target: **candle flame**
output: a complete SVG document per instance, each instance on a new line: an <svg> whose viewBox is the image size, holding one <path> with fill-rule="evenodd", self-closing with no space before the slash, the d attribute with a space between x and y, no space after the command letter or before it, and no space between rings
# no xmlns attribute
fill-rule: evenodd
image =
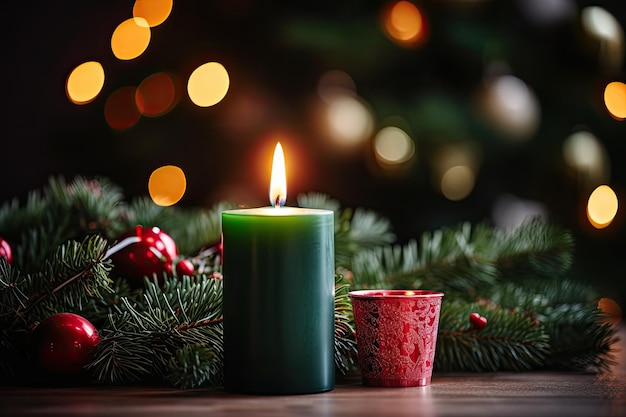
<svg viewBox="0 0 626 417"><path fill-rule="evenodd" d="M273 159L270 184L269 196L272 207L281 207L286 203L287 193L285 161L283 150L281 144L278 142L275 149Z"/></svg>

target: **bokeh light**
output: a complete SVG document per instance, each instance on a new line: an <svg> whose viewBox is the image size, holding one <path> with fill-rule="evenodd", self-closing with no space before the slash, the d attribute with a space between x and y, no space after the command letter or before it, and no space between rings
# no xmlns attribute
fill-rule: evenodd
<svg viewBox="0 0 626 417"><path fill-rule="evenodd" d="M136 93L136 101L137 107L141 114L150 117L154 117L161 116L169 112L177 103L179 96L176 86L175 80L168 73L158 72L147 77L138 85Z"/></svg>
<svg viewBox="0 0 626 417"><path fill-rule="evenodd" d="M100 63L95 61L89 61L79 65L72 70L66 82L66 94L68 98L72 103L80 105L87 104L93 101L101 91L104 85L105 77L104 69Z"/></svg>
<svg viewBox="0 0 626 417"><path fill-rule="evenodd" d="M136 58L142 54L147 48L150 42L151 36L151 31L146 19L139 17L128 19L118 25L114 31L111 38L111 49L116 58L123 60L131 60Z"/></svg>
<svg viewBox="0 0 626 417"><path fill-rule="evenodd" d="M446 198L452 201L458 201L467 197L473 190L475 183L475 177L473 171L468 166L462 165L458 165L449 168L443 175L441 179L441 192Z"/></svg>
<svg viewBox="0 0 626 417"><path fill-rule="evenodd" d="M540 121L540 109L539 102L534 93L522 79L511 75L500 75L489 79L481 97L482 101L482 107L487 117L496 129L503 133L507 139L522 141L530 139L537 129Z"/></svg>
<svg viewBox="0 0 626 417"><path fill-rule="evenodd" d="M138 122L141 117L139 110L137 109L135 97L136 95L136 87L126 86L118 89L111 94L107 99L104 109L104 113L105 119L110 127L117 130L122 130L130 128Z"/></svg>
<svg viewBox="0 0 626 417"><path fill-rule="evenodd" d="M605 9L599 6L587 6L581 12L581 21L584 29L590 34L599 39L608 40L613 40L620 36L621 26L614 16Z"/></svg>
<svg viewBox="0 0 626 417"><path fill-rule="evenodd" d="M337 144L344 146L352 146L362 144L370 137L373 131L374 122L372 114L369 108L360 98L347 95L339 95L332 98L327 105L326 112L326 121L330 138Z"/></svg>
<svg viewBox="0 0 626 417"><path fill-rule="evenodd" d="M495 226L500 229L509 231L515 229L527 221L533 218L539 218L543 220L548 220L548 211L546 205L538 201L529 200L520 198L512 194L505 193L498 196L495 200L492 209L492 218Z"/></svg>
<svg viewBox="0 0 626 417"><path fill-rule="evenodd" d="M618 201L617 196L613 189L607 185L600 185L590 195L587 206L587 216L589 221L595 228L600 229L604 228L610 225L616 216L618 209Z"/></svg>
<svg viewBox="0 0 626 417"><path fill-rule="evenodd" d="M604 97L605 105L610 114L615 118L619 120L623 120L626 119L626 84L617 81L609 83L605 88Z"/></svg>
<svg viewBox="0 0 626 417"><path fill-rule="evenodd" d="M610 73L619 71L622 65L624 57L624 34L622 26L616 18L609 12L605 9L599 6L588 6L581 10L581 23L583 28L589 36L597 40L600 46L599 51L599 61L602 67Z"/></svg>
<svg viewBox="0 0 626 417"><path fill-rule="evenodd" d="M382 17L383 25L386 34L395 42L403 46L414 46L420 43L424 39L426 31L425 21L422 13L415 4L408 1L399 1L388 3L383 9Z"/></svg>
<svg viewBox="0 0 626 417"><path fill-rule="evenodd" d="M168 165L155 169L149 177L148 186L149 194L155 204L162 206L170 206L178 203L185 193L187 184L185 175L182 169L173 165Z"/></svg>
<svg viewBox="0 0 626 417"><path fill-rule="evenodd" d="M190 75L187 86L187 92L192 102L198 106L203 107L207 107L212 106L220 102L226 95L230 85L230 81L228 73L224 66L217 62L210 62L202 65L195 69Z"/></svg>
<svg viewBox="0 0 626 417"><path fill-rule="evenodd" d="M481 153L478 147L475 143L467 141L448 145L443 145L438 148L430 159L432 166L432 185L435 190L442 193L448 200L457 201L466 198L473 190L475 184L475 180L480 165Z"/></svg>
<svg viewBox="0 0 626 417"><path fill-rule="evenodd" d="M575 3L571 0L517 0L516 2L529 21L539 26L548 26L555 25L567 19L574 17L577 12Z"/></svg>
<svg viewBox="0 0 626 417"><path fill-rule="evenodd" d="M154 27L163 23L169 16L173 7L173 0L135 0L133 8L133 15L135 18L139 17L145 19L150 27Z"/></svg>
<svg viewBox="0 0 626 417"><path fill-rule="evenodd" d="M584 130L580 130L570 135L563 143L562 152L564 160L568 165L576 171L581 182L584 187L594 187L609 180L610 170L610 161L606 149L596 136L589 132Z"/></svg>
<svg viewBox="0 0 626 417"><path fill-rule="evenodd" d="M388 164L393 165L401 164L410 160L415 153L415 144L409 135L403 130L398 127L392 126L388 126L379 130L374 139L374 149L377 160L384 165Z"/></svg>

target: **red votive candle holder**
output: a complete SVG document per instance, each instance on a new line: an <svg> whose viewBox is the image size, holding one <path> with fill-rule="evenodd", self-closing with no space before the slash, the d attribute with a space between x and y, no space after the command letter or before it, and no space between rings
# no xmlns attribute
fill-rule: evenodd
<svg viewBox="0 0 626 417"><path fill-rule="evenodd" d="M444 293L425 290L360 290L350 292L354 317L359 363L363 384L367 386L390 387L404 387L425 386L430 384L434 362L441 304Z"/></svg>

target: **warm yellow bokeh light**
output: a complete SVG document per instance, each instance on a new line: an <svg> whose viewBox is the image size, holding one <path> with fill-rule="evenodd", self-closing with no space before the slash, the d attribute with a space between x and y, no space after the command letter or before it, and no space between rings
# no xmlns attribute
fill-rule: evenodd
<svg viewBox="0 0 626 417"><path fill-rule="evenodd" d="M144 18L151 28L159 25L165 21L169 16L172 10L173 4L173 0L136 0L133 9L133 16L137 18L138 17Z"/></svg>
<svg viewBox="0 0 626 417"><path fill-rule="evenodd" d="M369 109L359 98L347 95L340 95L332 98L327 107L326 120L330 137L339 145L348 146L357 145L362 143L369 137L372 132L374 123L372 114Z"/></svg>
<svg viewBox="0 0 626 417"><path fill-rule="evenodd" d="M607 85L604 92L604 101L608 111L614 117L619 120L626 119L626 84L615 81L617 82L612 82Z"/></svg>
<svg viewBox="0 0 626 417"><path fill-rule="evenodd" d="M410 136L403 130L394 126L388 126L381 129L376 135L374 142L374 149L377 159L381 162L387 164L401 164L412 158L415 152L415 148L414 143Z"/></svg>
<svg viewBox="0 0 626 417"><path fill-rule="evenodd" d="M113 54L120 60L130 60L138 57L146 50L150 42L151 36L150 28L146 19L139 17L128 19L118 25L111 38L111 46Z"/></svg>
<svg viewBox="0 0 626 417"><path fill-rule="evenodd" d="M160 206L170 206L176 204L182 197L186 190L186 178L182 169L176 166L170 165L166 165L154 170L150 176L148 184L149 193L154 203Z"/></svg>
<svg viewBox="0 0 626 417"><path fill-rule="evenodd" d="M424 37L424 20L421 12L413 3L406 1L398 1L387 6L383 16L383 21L384 27L388 35L395 41L404 45L414 45Z"/></svg>
<svg viewBox="0 0 626 417"><path fill-rule="evenodd" d="M447 198L452 201L458 201L463 199L469 195L474 188L475 180L474 174L468 166L462 165L458 165L450 168L444 173L441 179L441 193Z"/></svg>
<svg viewBox="0 0 626 417"><path fill-rule="evenodd" d="M618 210L618 201L616 193L607 185L601 185L592 192L589 198L587 206L587 215L588 219L593 226L598 229L605 228L612 222L616 215Z"/></svg>
<svg viewBox="0 0 626 417"><path fill-rule="evenodd" d="M193 71L189 78L187 86L188 94L193 103L201 107L207 107L212 106L220 102L225 96L229 88L230 82L228 73L222 64L215 62L209 62L200 66Z"/></svg>
<svg viewBox="0 0 626 417"><path fill-rule="evenodd" d="M101 91L103 87L105 79L104 69L100 63L95 61L90 61L81 64L72 70L66 82L66 93L68 98L72 103L81 105L89 103L94 100Z"/></svg>

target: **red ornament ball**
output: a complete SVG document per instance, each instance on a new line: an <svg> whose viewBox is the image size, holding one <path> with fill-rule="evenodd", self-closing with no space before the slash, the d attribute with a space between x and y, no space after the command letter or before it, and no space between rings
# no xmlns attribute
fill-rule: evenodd
<svg viewBox="0 0 626 417"><path fill-rule="evenodd" d="M65 375L78 375L84 372L84 368L93 358L95 347L100 343L100 336L92 323L80 315L72 313L58 313L47 318L40 323L33 332L33 353L37 362L43 370L56 374Z"/></svg>
<svg viewBox="0 0 626 417"><path fill-rule="evenodd" d="M10 245L7 241L0 237L0 257L2 257L6 258L7 262L11 265L13 261L12 250Z"/></svg>
<svg viewBox="0 0 626 417"><path fill-rule="evenodd" d="M479 314L474 312L469 315L469 319L471 327L479 330L485 328L487 324L487 319Z"/></svg>
<svg viewBox="0 0 626 417"><path fill-rule="evenodd" d="M117 244L110 249L112 260L117 274L128 279L133 285L145 277L152 277L155 273L161 280L164 273L172 273L172 262L178 257L178 251L174 240L166 233L157 227L144 227L140 225L120 236Z"/></svg>
<svg viewBox="0 0 626 417"><path fill-rule="evenodd" d="M183 259L176 263L176 274L179 278L185 275L188 276L192 276L194 272L195 268L193 264L190 260Z"/></svg>

